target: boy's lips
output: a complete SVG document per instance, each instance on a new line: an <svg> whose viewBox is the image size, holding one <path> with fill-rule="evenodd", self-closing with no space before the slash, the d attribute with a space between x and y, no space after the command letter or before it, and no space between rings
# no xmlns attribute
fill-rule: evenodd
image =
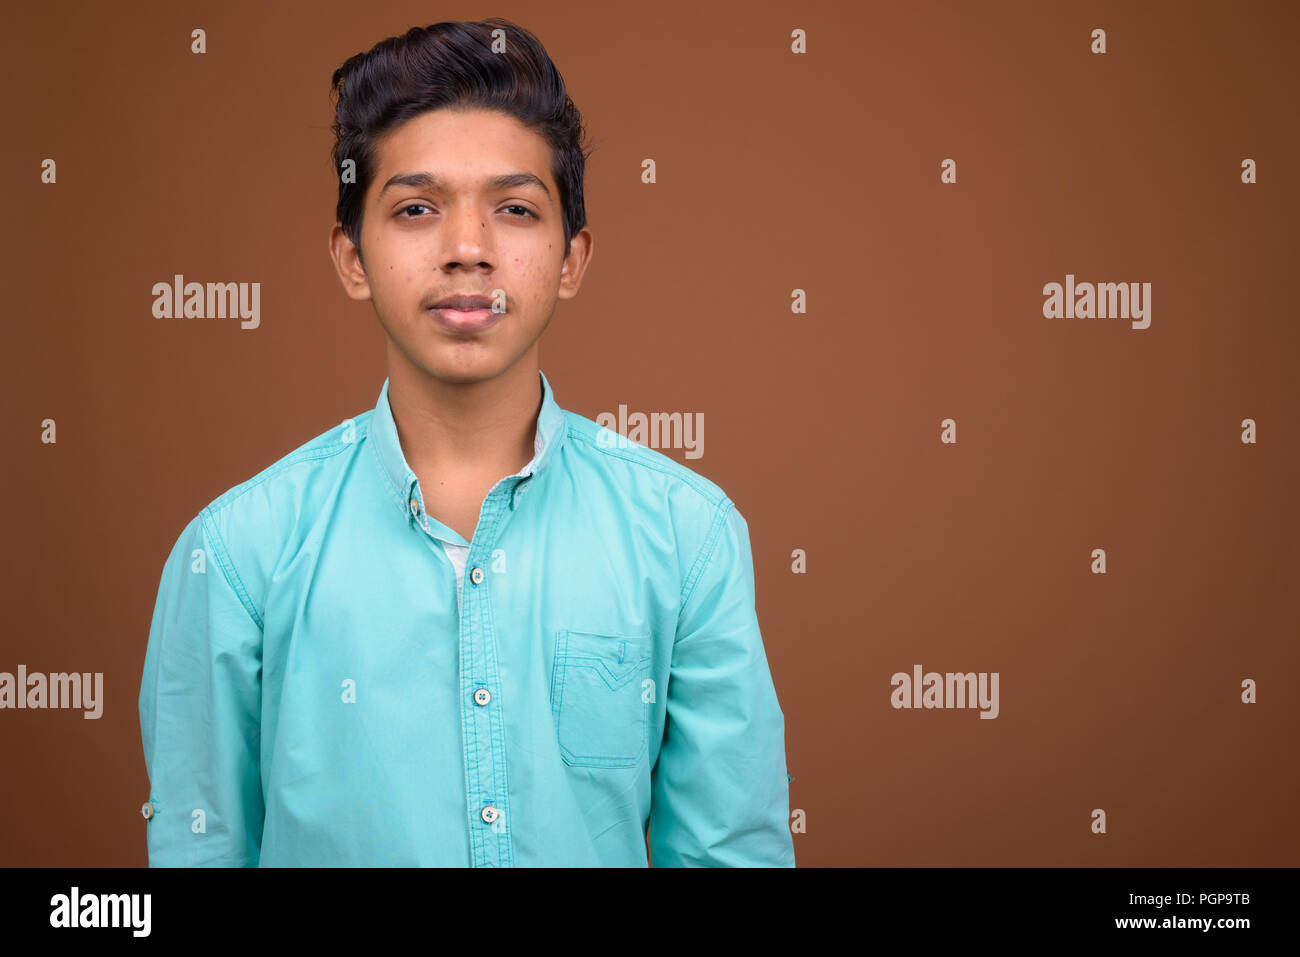
<svg viewBox="0 0 1300 957"><path fill-rule="evenodd" d="M437 324L447 331L457 333L474 333L482 331L496 324L506 313L493 311L490 307L465 309L455 308L440 308L436 307L428 310Z"/></svg>

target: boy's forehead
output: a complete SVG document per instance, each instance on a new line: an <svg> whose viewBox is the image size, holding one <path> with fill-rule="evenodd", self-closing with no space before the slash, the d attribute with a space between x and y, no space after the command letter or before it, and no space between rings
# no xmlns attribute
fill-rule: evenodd
<svg viewBox="0 0 1300 957"><path fill-rule="evenodd" d="M552 197L555 184L551 172L551 150L544 137L526 127L511 115L493 110L442 107L411 118L376 139L374 188L380 192L391 177L415 173L428 173L437 178L438 184L450 189L473 188L504 173L527 172L539 177Z"/></svg>

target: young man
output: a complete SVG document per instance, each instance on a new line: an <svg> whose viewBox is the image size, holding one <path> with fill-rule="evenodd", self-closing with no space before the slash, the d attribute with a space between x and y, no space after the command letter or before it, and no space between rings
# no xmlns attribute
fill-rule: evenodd
<svg viewBox="0 0 1300 957"><path fill-rule="evenodd" d="M594 244L583 206L581 121L554 66L534 36L504 20L416 28L349 59L335 74L339 203L329 246L346 294L372 303L387 337L387 376L374 407L321 435L205 507L183 531L164 567L145 660L139 707L151 795L144 807L151 865L646 866L648 843L653 865L793 866L783 725L757 623L748 524L720 487L656 451L623 442L599 424L561 408L539 366L538 342L559 300L576 296Z"/></svg>

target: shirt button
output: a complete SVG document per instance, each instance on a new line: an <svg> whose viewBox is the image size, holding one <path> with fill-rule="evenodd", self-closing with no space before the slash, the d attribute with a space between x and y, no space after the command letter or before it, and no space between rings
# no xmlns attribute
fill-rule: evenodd
<svg viewBox="0 0 1300 957"><path fill-rule="evenodd" d="M418 501L414 498L412 498L409 503L410 509L412 515L418 515L419 509Z"/></svg>
<svg viewBox="0 0 1300 957"><path fill-rule="evenodd" d="M154 815L154 810L151 802L145 802L141 808L141 813L146 820L151 819Z"/></svg>
<svg viewBox="0 0 1300 957"><path fill-rule="evenodd" d="M496 820L499 814L498 810L493 805L488 805L483 808L481 815L482 819L487 823L491 824Z"/></svg>
<svg viewBox="0 0 1300 957"><path fill-rule="evenodd" d="M481 567L474 567L471 572L471 579L475 585L481 584L485 576Z"/></svg>
<svg viewBox="0 0 1300 957"><path fill-rule="evenodd" d="M488 704L491 698L490 692L485 688L478 688L474 694L474 701L480 706Z"/></svg>

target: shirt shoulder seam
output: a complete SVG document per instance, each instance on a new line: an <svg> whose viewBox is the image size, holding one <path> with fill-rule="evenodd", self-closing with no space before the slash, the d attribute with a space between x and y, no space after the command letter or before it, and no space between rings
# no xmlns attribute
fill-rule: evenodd
<svg viewBox="0 0 1300 957"><path fill-rule="evenodd" d="M260 630L264 628L263 619L256 609L220 533L213 518L211 505L200 512L201 520L204 530L210 541L214 556L227 582L240 600L241 604L252 620Z"/></svg>
<svg viewBox="0 0 1300 957"><path fill-rule="evenodd" d="M357 438L352 441L338 441L326 446L316 447L308 446L291 453L262 471L219 496L205 508L214 514L226 509L246 493L274 478L290 467L306 462L327 459L354 446L368 435L368 421L357 425Z"/></svg>
<svg viewBox="0 0 1300 957"><path fill-rule="evenodd" d="M632 463L661 473L682 482L702 497L710 506L719 506L728 499L725 494L718 496L711 493L700 477L676 463L672 463L675 468L649 460L635 451L601 446L590 436L569 423L567 427L567 435L575 438L604 454L623 459Z"/></svg>
<svg viewBox="0 0 1300 957"><path fill-rule="evenodd" d="M716 545L724 524L729 514L734 507L734 503L730 498L724 497L717 507L712 524L695 562L683 585L678 616L688 603L705 568L711 560L716 549Z"/></svg>

